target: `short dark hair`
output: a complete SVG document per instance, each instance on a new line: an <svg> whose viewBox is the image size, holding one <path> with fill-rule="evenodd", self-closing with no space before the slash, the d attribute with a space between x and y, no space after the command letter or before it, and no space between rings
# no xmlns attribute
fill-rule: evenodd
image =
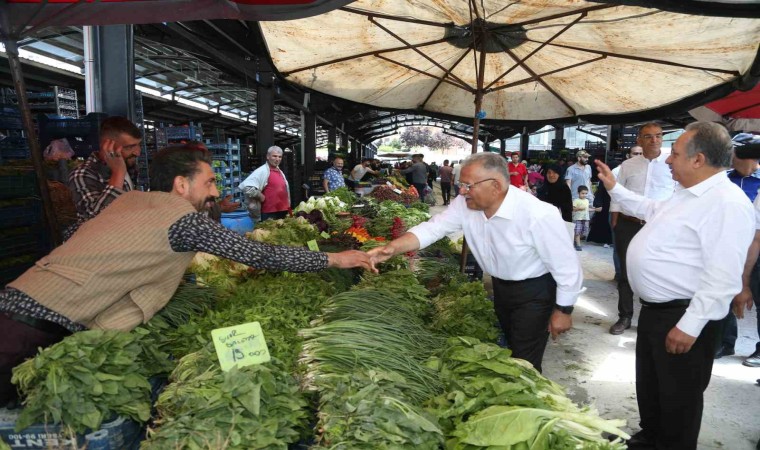
<svg viewBox="0 0 760 450"><path fill-rule="evenodd" d="M142 139L143 137L139 128L128 119L126 117L118 116L112 116L103 121L100 126L100 135L103 136L115 137L121 134L126 134L136 139Z"/></svg>
<svg viewBox="0 0 760 450"><path fill-rule="evenodd" d="M212 164L212 155L206 150L194 145L182 145L164 148L155 155L151 163L149 172L150 178L150 186L152 191L172 192L175 177L180 176L191 178L200 171L199 163L204 162L210 165Z"/></svg>
<svg viewBox="0 0 760 450"><path fill-rule="evenodd" d="M581 193L583 191L589 191L589 189L588 187L584 185L579 185L577 189L578 193Z"/></svg>
<svg viewBox="0 0 760 450"><path fill-rule="evenodd" d="M694 157L699 153L703 153L707 164L712 167L719 168L730 167L732 161L733 151L733 143L727 130L723 125L711 122L694 122L686 126L686 132L694 131L694 135L686 142L686 152L688 157Z"/></svg>

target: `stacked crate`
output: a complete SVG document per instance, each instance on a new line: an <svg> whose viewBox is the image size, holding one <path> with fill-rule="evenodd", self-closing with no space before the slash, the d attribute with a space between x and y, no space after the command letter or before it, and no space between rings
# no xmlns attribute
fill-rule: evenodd
<svg viewBox="0 0 760 450"><path fill-rule="evenodd" d="M240 162L240 151L241 147L239 139L235 139L227 138L226 141L219 143L213 143L207 142L206 146L213 155L213 169L217 178L217 185L221 197L228 195L232 195L235 202L240 202L242 199L242 194L236 187L243 181Z"/></svg>

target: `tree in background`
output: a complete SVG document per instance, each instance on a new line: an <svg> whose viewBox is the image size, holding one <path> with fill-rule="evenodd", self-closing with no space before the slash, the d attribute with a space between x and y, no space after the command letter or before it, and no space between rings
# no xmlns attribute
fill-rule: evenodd
<svg viewBox="0 0 760 450"><path fill-rule="evenodd" d="M427 146L434 151L442 151L446 150L455 146L456 144L453 137L444 133L440 130L431 135L428 145Z"/></svg>
<svg viewBox="0 0 760 450"><path fill-rule="evenodd" d="M431 139L432 133L430 128L422 127L408 127L401 133L400 138L401 142L408 148L421 147L428 147Z"/></svg>

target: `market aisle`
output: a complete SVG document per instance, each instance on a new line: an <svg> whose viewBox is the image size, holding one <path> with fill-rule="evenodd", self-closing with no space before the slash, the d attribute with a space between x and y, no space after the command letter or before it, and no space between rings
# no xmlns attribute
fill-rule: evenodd
<svg viewBox="0 0 760 450"><path fill-rule="evenodd" d="M619 336L610 335L607 331L617 318L617 294L611 257L613 249L594 244L585 244L581 257L587 290L580 298L573 315L575 327L557 342L549 342L544 359L544 374L567 387L571 398L579 402L593 402L604 418L620 418L628 420L628 431L638 431L638 412L635 395L635 368L634 364L636 331L639 312L637 306L632 328ZM753 450L760 436L760 387L754 383L760 376L760 369L741 366L743 357L752 353L757 338L754 310L751 317L739 321L739 339L736 346L737 355L715 361L712 380L705 394L705 408L699 442L699 449Z"/></svg>

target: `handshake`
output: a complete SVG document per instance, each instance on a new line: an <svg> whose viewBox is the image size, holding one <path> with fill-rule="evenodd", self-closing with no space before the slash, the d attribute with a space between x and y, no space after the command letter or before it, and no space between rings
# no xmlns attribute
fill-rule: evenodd
<svg viewBox="0 0 760 450"><path fill-rule="evenodd" d="M396 251L395 247L391 243L385 246L374 248L366 252L355 250L350 250L338 253L327 253L328 257L328 267L333 267L345 269L356 268L362 268L373 272L378 273L377 265L386 261L402 251Z"/></svg>

